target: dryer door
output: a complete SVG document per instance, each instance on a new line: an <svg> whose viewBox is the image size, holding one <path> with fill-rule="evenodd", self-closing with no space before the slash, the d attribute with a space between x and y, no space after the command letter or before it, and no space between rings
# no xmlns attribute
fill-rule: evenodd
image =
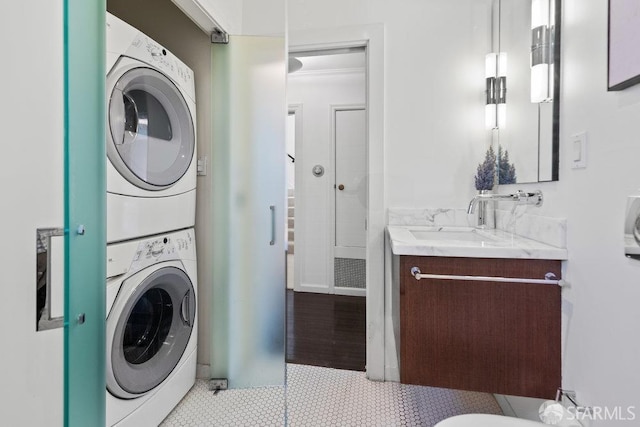
<svg viewBox="0 0 640 427"><path fill-rule="evenodd" d="M110 368L107 374L107 386L110 392L118 397L125 398L136 397L153 389L168 377L180 361L189 342L195 320L195 293L191 282L185 272L178 268L172 266L157 269L142 280L138 278L140 274L146 274L144 270L124 281L117 299L126 297L126 301L117 301L108 317L108 339L112 339L107 345Z"/></svg>
<svg viewBox="0 0 640 427"><path fill-rule="evenodd" d="M195 150L195 134L190 110L178 87L165 75L151 68L141 66L130 69L119 76L109 76L117 80L109 95L108 113L107 154L114 167L130 182L138 187L149 190L161 190L169 187L178 181L188 170Z"/></svg>

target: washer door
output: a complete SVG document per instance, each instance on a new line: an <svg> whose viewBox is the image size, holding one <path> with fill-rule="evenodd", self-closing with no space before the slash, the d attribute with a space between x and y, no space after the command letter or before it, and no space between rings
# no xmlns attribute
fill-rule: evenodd
<svg viewBox="0 0 640 427"><path fill-rule="evenodd" d="M188 170L195 150L195 136L191 114L184 98L175 84L162 73L147 67L135 67L123 73L118 79L109 96L108 117L107 155L117 171L130 182L138 187L149 190L161 190L169 187L178 181Z"/></svg>
<svg viewBox="0 0 640 427"><path fill-rule="evenodd" d="M185 272L175 267L164 267L154 271L128 293L127 281L136 280L134 275L123 283L118 298L129 295L116 320L109 318L109 322L116 321L110 348L110 363L112 372L107 375L107 387L113 395L123 398L131 398L147 392L159 385L169 376L181 359L188 344L195 320L195 293L191 282Z"/></svg>

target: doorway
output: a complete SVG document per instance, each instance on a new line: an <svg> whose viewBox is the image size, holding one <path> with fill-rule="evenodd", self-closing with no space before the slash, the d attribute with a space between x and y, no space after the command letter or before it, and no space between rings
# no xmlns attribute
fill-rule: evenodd
<svg viewBox="0 0 640 427"><path fill-rule="evenodd" d="M366 267L366 378L373 380L384 381L387 371L391 376L394 368L385 366L385 332L389 325L385 321L385 313L388 309L389 299L385 297L385 284L390 281L391 266L389 258L385 256L385 229L386 223L384 153L385 102L384 89L385 50L384 45L384 26L380 24L367 25L339 28L293 31L289 31L289 56L295 56L300 52L357 47L365 47L366 64L365 101L367 112L367 153L366 157L368 174L367 192ZM296 208L300 212L300 202Z"/></svg>
<svg viewBox="0 0 640 427"><path fill-rule="evenodd" d="M288 92L288 158L294 151L295 181L288 184L288 234L287 351L287 362L354 370L366 370L366 269L367 171L366 46L296 52L295 57L303 66L289 75ZM290 56L290 64L296 61Z"/></svg>
<svg viewBox="0 0 640 427"><path fill-rule="evenodd" d="M295 276L295 207L296 155L296 141L302 141L302 105L297 104L289 106L286 126L286 157L285 161L286 165L286 211L287 213L285 221L286 263L286 286L288 290L294 290Z"/></svg>
<svg viewBox="0 0 640 427"><path fill-rule="evenodd" d="M295 246L294 291L301 292L365 296L366 272L364 262L366 256L367 174L366 147L367 143L366 78L366 55L365 46L295 53L296 57L302 64L302 69L289 74L288 91L288 102L295 118L295 200L289 199L290 212L295 212L294 225Z"/></svg>

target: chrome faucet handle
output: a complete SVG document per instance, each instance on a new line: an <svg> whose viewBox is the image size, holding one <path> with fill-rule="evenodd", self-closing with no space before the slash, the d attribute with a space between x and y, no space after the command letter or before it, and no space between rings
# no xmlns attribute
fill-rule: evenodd
<svg viewBox="0 0 640 427"><path fill-rule="evenodd" d="M522 204L533 205L539 208L543 203L543 195L541 190L537 190L530 192L526 192L522 190L517 190L514 194L514 198L518 204Z"/></svg>

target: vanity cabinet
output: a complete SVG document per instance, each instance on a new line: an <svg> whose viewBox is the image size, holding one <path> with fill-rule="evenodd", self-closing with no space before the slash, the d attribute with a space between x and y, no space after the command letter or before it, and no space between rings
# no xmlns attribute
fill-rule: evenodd
<svg viewBox="0 0 640 427"><path fill-rule="evenodd" d="M543 279L548 271L561 278L561 263L556 260L438 257L433 256L401 256L399 265L400 293L400 377L402 383L551 399L561 385L561 288L555 284L541 284L440 279L416 279L411 273L412 267L417 267L425 274Z"/></svg>

